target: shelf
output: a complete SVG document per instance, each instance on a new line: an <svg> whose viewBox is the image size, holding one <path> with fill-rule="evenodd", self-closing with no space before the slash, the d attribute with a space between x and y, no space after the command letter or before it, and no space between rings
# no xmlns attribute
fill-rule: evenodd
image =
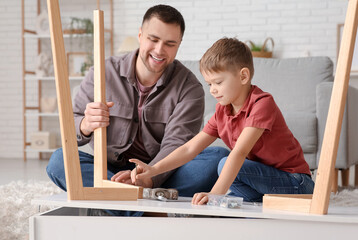
<svg viewBox="0 0 358 240"><path fill-rule="evenodd" d="M28 147L24 150L29 153L52 153L57 150L57 148L55 149L34 149L30 147Z"/></svg>
<svg viewBox="0 0 358 240"><path fill-rule="evenodd" d="M50 41L50 34L24 34L24 38L31 39L49 39ZM94 34L90 34L86 33L87 34L63 34L63 38L91 38L93 35ZM109 30L105 31L104 30L105 38L110 38L110 34Z"/></svg>
<svg viewBox="0 0 358 240"><path fill-rule="evenodd" d="M30 75L32 76L26 75L25 78L26 81L35 81L39 80L48 81L55 81L55 77L54 76L52 77L39 77L35 75ZM84 78L84 76L79 76L77 77L69 77L69 80L72 81L82 81Z"/></svg>
<svg viewBox="0 0 358 240"><path fill-rule="evenodd" d="M51 39L50 34L26 34L25 33L24 38L33 39L37 39L46 38ZM63 37L65 38L76 37L74 38L83 37L92 37L92 34L64 34Z"/></svg>
<svg viewBox="0 0 358 240"><path fill-rule="evenodd" d="M25 116L30 117L58 117L59 115L59 113L55 112L57 113L42 113L35 112L31 113L25 113Z"/></svg>
<svg viewBox="0 0 358 240"><path fill-rule="evenodd" d="M21 0L21 33L22 55L22 84L23 96L22 100L23 112L23 137L23 157L25 162L27 158L27 153L38 153L41 160L42 153L52 153L57 149L31 149L30 143L25 141L28 139L29 130L27 126L37 126L30 129L33 131L45 131L49 128L57 128L58 122L54 127L53 124L60 117L58 112L45 113L41 111L41 101L45 94L49 94L54 95L56 77L52 76L41 77L36 75L36 70L31 71L27 70L38 67L37 58L42 52L50 53L51 48L51 36L48 26L48 17L45 13L47 8L43 0L35 0L30 2L31 8L26 10L26 5L29 1ZM68 31L63 36L65 47L69 47L67 53L72 52L93 52L88 49L93 37L93 33L72 32ZM113 0L109 0L109 20L107 28L104 28L104 36L106 44L109 48L111 57L113 54ZM84 76L69 77L71 91L85 78ZM77 14L68 8L66 17ZM41 70L50 70L48 65L43 65ZM97 9L100 9L100 2L104 0L97 0ZM67 3L60 3L66 5L66 9L71 6L71 2ZM52 75L55 73L48 71L44 71L48 75ZM27 65L31 55L31 65ZM32 11L31 16L24 16ZM25 27L27 21L29 28ZM36 125L31 124L37 122ZM36 10L36 16L34 13ZM70 28L69 26L64 28Z"/></svg>

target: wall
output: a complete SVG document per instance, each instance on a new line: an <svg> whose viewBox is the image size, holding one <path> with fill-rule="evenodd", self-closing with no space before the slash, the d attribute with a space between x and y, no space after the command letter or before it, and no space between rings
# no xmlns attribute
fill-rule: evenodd
<svg viewBox="0 0 358 240"><path fill-rule="evenodd" d="M0 157L22 157L22 103L21 60L21 12L20 1L0 1L0 50L1 54L0 63L0 142Z"/></svg>
<svg viewBox="0 0 358 240"><path fill-rule="evenodd" d="M224 0L217 1L209 0L153 1L139 0L114 0L114 34L115 50L126 36L132 35L136 36L144 13L148 7L160 3L170 4L180 10L186 21L186 30L183 42L176 58L183 60L193 59L198 60L209 46L218 39L224 36L232 37L236 36L242 40L250 40L261 43L267 37L271 37L275 40L274 57L280 58L328 55L335 63L336 59L336 44L337 24L344 22L346 9L348 1L344 0ZM0 158L22 158L22 80L21 73L22 69L21 50L21 1L0 1L0 49L2 56L0 60ZM91 10L96 1L72 0L60 0L61 11L73 11L69 14L64 12L63 16L74 16L81 17L84 11L88 12L84 16L92 16ZM36 0L26 0L26 24L33 29L35 24L34 18ZM28 97L31 101L36 102L36 85L30 87ZM36 58L35 53L29 53L26 61L29 66L34 65ZM37 122L33 120L27 128L36 128ZM31 50L35 44L31 43L27 48ZM108 5L104 4L104 10ZM37 158L37 154L31 156ZM102 0L104 3L108 0Z"/></svg>
<svg viewBox="0 0 358 240"><path fill-rule="evenodd" d="M187 28L182 45L178 54L178 60L199 59L208 47L218 39L224 36L232 37L236 36L242 40L252 40L258 43L262 43L266 37L271 37L275 40L274 57L284 58L310 55L314 56L327 55L335 61L336 55L336 35L337 23L344 23L346 8L348 1L344 0L252 0L234 0L208 1L204 0L194 1L190 0L174 1L132 1L120 1L115 5L116 13L116 38L120 41L124 35L136 35L142 17L147 8L156 3L164 2L173 6L180 10L186 21Z"/></svg>

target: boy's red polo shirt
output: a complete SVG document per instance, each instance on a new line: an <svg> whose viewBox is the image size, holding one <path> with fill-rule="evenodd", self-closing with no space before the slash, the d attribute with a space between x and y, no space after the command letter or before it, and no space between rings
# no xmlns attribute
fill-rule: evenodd
<svg viewBox="0 0 358 240"><path fill-rule="evenodd" d="M231 115L231 105L224 106L217 104L215 113L204 127L203 131L208 134L222 139L229 148L233 149L238 138L244 128L249 127L263 128L265 130L250 152L247 158L276 168L280 170L292 173L303 173L310 174L309 167L304 158L302 149L299 143L289 129L281 112L275 102L271 94L264 92L258 87L253 85L249 95L240 111L235 116Z"/></svg>

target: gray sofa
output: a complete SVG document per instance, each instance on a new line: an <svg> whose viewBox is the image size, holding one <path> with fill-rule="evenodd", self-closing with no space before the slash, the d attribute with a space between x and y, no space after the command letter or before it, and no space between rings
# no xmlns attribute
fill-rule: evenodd
<svg viewBox="0 0 358 240"><path fill-rule="evenodd" d="M333 82L333 62L327 57L309 57L305 58L277 59L254 58L255 73L252 82L263 90L271 93L282 112L290 129L301 144L304 154L306 160L312 170L317 169L330 99ZM353 165L358 164L358 148L355 144L358 137L358 129L356 125L358 122L357 111L354 104L358 99L358 90L350 86L348 93L348 99L342 126L342 130L336 164L336 169L346 169ZM206 104L204 122L206 123L208 119L212 116L215 110L216 100L210 95L208 87L200 73L198 61L182 61L197 77L203 84L206 96L205 97ZM213 144L224 146L222 142L218 141Z"/></svg>
<svg viewBox="0 0 358 240"><path fill-rule="evenodd" d="M254 58L255 73L253 80L253 84L257 85L263 90L272 94L277 104L280 108L284 116L289 127L302 146L305 158L311 170L317 169L321 149L333 82L333 62L327 57L308 57L306 58L276 59ZM358 101L358 89L350 86L348 90L348 96L346 110L344 115L340 140L336 164L336 169L347 169L351 166L358 164L358 112L355 105ZM215 106L217 102L209 93L209 88L203 78L199 70L199 61L183 61L181 62L194 73L203 85L205 92L205 104L204 123L206 123L215 112ZM87 145L80 147L82 151L93 153L93 150ZM226 146L221 140L217 140L213 145ZM73 96L77 93L77 86L74 90Z"/></svg>

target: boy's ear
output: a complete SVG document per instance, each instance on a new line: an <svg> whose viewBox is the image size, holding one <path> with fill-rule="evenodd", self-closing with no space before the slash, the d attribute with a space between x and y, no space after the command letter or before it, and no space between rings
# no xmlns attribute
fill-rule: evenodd
<svg viewBox="0 0 358 240"><path fill-rule="evenodd" d="M243 85L249 83L250 79L250 72L248 68L245 67L241 69L240 72L240 78L241 82Z"/></svg>
<svg viewBox="0 0 358 240"><path fill-rule="evenodd" d="M247 84L250 80L250 70L247 68L242 68L240 71L240 79L242 84Z"/></svg>

